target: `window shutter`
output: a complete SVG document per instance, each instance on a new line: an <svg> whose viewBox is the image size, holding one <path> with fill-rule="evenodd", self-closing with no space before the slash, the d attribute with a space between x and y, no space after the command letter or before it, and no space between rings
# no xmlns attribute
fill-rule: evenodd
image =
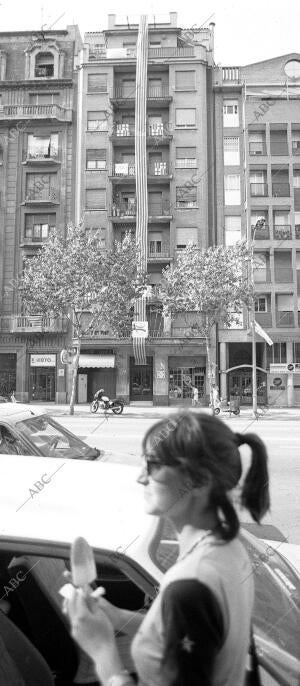
<svg viewBox="0 0 300 686"><path fill-rule="evenodd" d="M176 198L177 202L185 202L187 203L192 202L196 202L197 195L197 191L196 186L188 187L183 186L181 187L177 187L176 190Z"/></svg>
<svg viewBox="0 0 300 686"><path fill-rule="evenodd" d="M191 243L197 244L197 228L190 227L188 228L176 228L176 245L188 245L188 243L193 242Z"/></svg>
<svg viewBox="0 0 300 686"><path fill-rule="evenodd" d="M224 140L224 148L225 152L238 152L239 150L239 138L237 137L225 137Z"/></svg>
<svg viewBox="0 0 300 686"><path fill-rule="evenodd" d="M175 89L178 90L194 90L195 88L195 71L176 71L175 74Z"/></svg>
<svg viewBox="0 0 300 686"><path fill-rule="evenodd" d="M106 209L106 193L105 189L86 189L86 209Z"/></svg>
<svg viewBox="0 0 300 686"><path fill-rule="evenodd" d="M87 162L97 160L106 161L106 149L87 149L86 154L87 152Z"/></svg>
<svg viewBox="0 0 300 686"><path fill-rule="evenodd" d="M196 158L196 147L177 147L176 150L176 159L189 159Z"/></svg>
<svg viewBox="0 0 300 686"><path fill-rule="evenodd" d="M195 109L181 108L177 108L176 111L176 126L195 126L196 117L195 114L196 110Z"/></svg>
<svg viewBox="0 0 300 686"><path fill-rule="evenodd" d="M99 73L95 73L97 74L89 74L88 77L88 92L106 92L107 90L107 74Z"/></svg>

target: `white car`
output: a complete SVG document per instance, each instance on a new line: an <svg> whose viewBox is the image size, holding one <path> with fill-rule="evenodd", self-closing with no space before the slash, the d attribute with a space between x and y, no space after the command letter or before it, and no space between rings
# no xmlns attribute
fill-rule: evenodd
<svg viewBox="0 0 300 686"><path fill-rule="evenodd" d="M145 609L154 597L165 570L175 561L178 553L177 543L172 534L161 520L144 513L142 486L136 483L139 469L119 464L97 463L49 458L1 455L0 463L0 603L6 601L11 618L36 646L56 676L56 684L71 685L78 666L78 650L70 637L66 620L61 611L61 600L57 590L65 583L62 574L68 563L71 543L77 535L84 536L93 548L97 566L97 584L105 586L107 598L116 604L134 610ZM300 546L260 540L244 529L241 535L252 559L256 588L256 601L254 615L254 627L260 661L263 686L299 686L300 658L299 628L300 624ZM126 635L120 637L120 649L126 662Z"/></svg>

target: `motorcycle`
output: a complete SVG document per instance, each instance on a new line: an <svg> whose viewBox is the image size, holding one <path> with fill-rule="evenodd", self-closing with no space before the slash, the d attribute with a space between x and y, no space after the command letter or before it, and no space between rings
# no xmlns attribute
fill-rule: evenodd
<svg viewBox="0 0 300 686"><path fill-rule="evenodd" d="M233 414L237 416L240 414L240 409L239 398L235 398L229 401L228 401L220 399L215 405L213 409L213 414L217 416L218 415L222 412L225 413Z"/></svg>
<svg viewBox="0 0 300 686"><path fill-rule="evenodd" d="M96 413L99 408L104 410L106 412L111 409L114 414L118 415L122 413L124 408L124 402L118 399L110 400L108 396L103 395L100 399L95 396L90 406L91 413Z"/></svg>

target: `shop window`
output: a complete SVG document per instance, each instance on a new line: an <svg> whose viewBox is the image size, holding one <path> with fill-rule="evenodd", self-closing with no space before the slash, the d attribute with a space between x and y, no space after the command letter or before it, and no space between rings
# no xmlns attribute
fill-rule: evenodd
<svg viewBox="0 0 300 686"><path fill-rule="evenodd" d="M169 399L187 400L192 398L192 386L196 386L198 390L199 399L204 397L205 391L205 367L190 367L192 368L179 367L169 369Z"/></svg>
<svg viewBox="0 0 300 686"><path fill-rule="evenodd" d="M47 78L54 76L54 55L49 52L41 52L36 55L35 62L35 77L40 78L44 77Z"/></svg>

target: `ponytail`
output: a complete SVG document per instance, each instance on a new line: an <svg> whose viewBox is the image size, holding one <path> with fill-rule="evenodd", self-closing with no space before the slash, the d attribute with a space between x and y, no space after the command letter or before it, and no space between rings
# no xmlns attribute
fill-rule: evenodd
<svg viewBox="0 0 300 686"><path fill-rule="evenodd" d="M249 433L245 434L236 434L238 441L238 445L247 444L251 450L251 465L247 473L243 486L241 496L241 503L250 513L253 519L258 523L270 508L269 479L267 464L267 454L264 443L256 434Z"/></svg>

